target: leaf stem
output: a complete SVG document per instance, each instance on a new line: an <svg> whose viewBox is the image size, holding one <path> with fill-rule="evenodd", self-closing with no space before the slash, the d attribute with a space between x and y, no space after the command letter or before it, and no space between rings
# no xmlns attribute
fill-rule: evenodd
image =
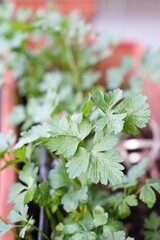
<svg viewBox="0 0 160 240"><path fill-rule="evenodd" d="M79 72L78 68L75 62L75 61L71 48L71 46L67 45L67 43L65 41L63 36L60 37L60 38L62 45L63 48L66 56L67 61L74 78L74 82L76 91L79 92L81 91L81 87L80 83Z"/></svg>
<svg viewBox="0 0 160 240"><path fill-rule="evenodd" d="M10 230L13 234L18 240L22 240L21 239L18 235L14 229L11 229ZM0 220L1 220L6 224L10 224L1 216L0 215ZM13 224L13 228L15 227Z"/></svg>
<svg viewBox="0 0 160 240"><path fill-rule="evenodd" d="M80 88L79 73L76 65L72 54L70 48L66 47L65 50L66 50L65 53L66 51L66 56L68 60L69 65L74 77L75 89L76 87L77 92L80 92Z"/></svg>
<svg viewBox="0 0 160 240"><path fill-rule="evenodd" d="M47 207L45 207L45 210L50 223L51 229L54 231L56 224L56 223L51 213L49 208Z"/></svg>
<svg viewBox="0 0 160 240"><path fill-rule="evenodd" d="M141 188L134 194L137 195L140 193L140 192L142 188Z"/></svg>
<svg viewBox="0 0 160 240"><path fill-rule="evenodd" d="M59 209L59 207L56 212L56 214L58 218L59 222L63 222L64 217Z"/></svg>
<svg viewBox="0 0 160 240"><path fill-rule="evenodd" d="M37 227L35 225L31 227L33 227L33 229L34 229L40 233L45 239L50 240L50 238L43 232Z"/></svg>

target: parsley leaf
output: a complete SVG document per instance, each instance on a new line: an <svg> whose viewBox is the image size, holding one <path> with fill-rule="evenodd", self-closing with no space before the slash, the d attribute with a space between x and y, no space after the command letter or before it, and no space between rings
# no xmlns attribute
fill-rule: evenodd
<svg viewBox="0 0 160 240"><path fill-rule="evenodd" d="M111 232L106 233L106 237L105 235L106 238L104 239L111 240L134 240L134 238L130 238L130 237L125 238L125 233L122 231L117 231L119 232L115 232L111 233Z"/></svg>
<svg viewBox="0 0 160 240"><path fill-rule="evenodd" d="M62 200L61 198L61 203L62 203L64 208L67 212L71 212L71 211L76 209L78 207L79 203L79 202L84 203L87 201L88 197L87 192L88 192L88 188L89 187L85 186L80 189L80 190L69 192L63 195Z"/></svg>
<svg viewBox="0 0 160 240"><path fill-rule="evenodd" d="M117 213L118 216L123 219L130 215L130 207L135 206L137 206L138 203L135 195L134 194L124 197L113 197L113 199L111 201L113 205L114 209Z"/></svg>
<svg viewBox="0 0 160 240"><path fill-rule="evenodd" d="M10 130L7 135L6 138L4 137L3 133L0 133L0 158L4 157L5 153L8 152L9 149L11 145L15 142L16 138L14 135L12 130Z"/></svg>
<svg viewBox="0 0 160 240"><path fill-rule="evenodd" d="M1 221L0 224L0 237L1 237L10 230L14 227L14 225L8 224L5 223Z"/></svg>
<svg viewBox="0 0 160 240"><path fill-rule="evenodd" d="M108 220L108 213L104 211L104 209L100 206L97 205L93 210L93 214L95 227L97 227L102 226L106 224Z"/></svg>
<svg viewBox="0 0 160 240"><path fill-rule="evenodd" d="M28 206L23 204L24 203L19 203L21 204L17 204L19 205L14 208L16 209L11 210L11 211L8 216L9 221L13 223L24 221L24 222L28 222Z"/></svg>
<svg viewBox="0 0 160 240"><path fill-rule="evenodd" d="M49 131L48 124L42 124L44 125L39 125L33 126L30 130L22 132L21 135L21 136L18 143L16 144L15 149L19 149L20 148L26 144L31 143L37 140L42 138L46 138L50 136L48 132Z"/></svg>
<svg viewBox="0 0 160 240"><path fill-rule="evenodd" d="M112 152L114 153L107 152L107 151L112 149L113 147L117 142L117 138L114 136L109 135L103 136L103 134L101 133L97 133L94 138L92 146L90 150L80 147L77 153L66 165L69 176L71 178L79 177L82 173L86 173L89 180L90 179L93 183L98 183L99 181L103 184L107 184L109 180L109 182L113 185L122 181L122 178L123 174L121 170L123 170L123 166L118 163L123 161L123 159L118 153Z"/></svg>
<svg viewBox="0 0 160 240"><path fill-rule="evenodd" d="M140 94L139 95L135 94L131 94L131 95L125 98L121 103L116 106L116 111L117 111L122 114L122 113L126 113L125 121L124 126L124 130L129 136L130 134L135 135L139 133L139 132L137 128L144 128L148 122L150 118L150 112L148 109L148 105L146 102L147 97Z"/></svg>
<svg viewBox="0 0 160 240"><path fill-rule="evenodd" d="M50 126L51 139L50 137L45 144L47 148L51 151L56 151L56 154L61 155L61 154L65 157L69 157L73 156L77 149L80 142L87 136L88 136L92 128L92 126L90 122L86 119L82 119L82 114L75 114L67 118L57 119L53 120Z"/></svg>
<svg viewBox="0 0 160 240"><path fill-rule="evenodd" d="M61 187L66 186L68 183L69 185L70 180L69 182L68 174L67 174L65 166L61 165L59 165L57 166L49 172L48 178L49 180L50 185L53 189L57 189Z"/></svg>
<svg viewBox="0 0 160 240"><path fill-rule="evenodd" d="M122 91L119 89L117 89L113 91L109 91L108 93L104 93L98 90L94 93L92 94L91 98L95 105L101 109L104 114L102 116L98 121L96 124L96 129L100 128L101 129L107 126L107 130L116 134L120 132L124 129L124 130L127 134L131 134L135 135L139 133L139 132L137 128L141 128L145 127L147 123L150 118L150 112L148 109L148 105L146 102L146 97L142 95L140 95L132 94L124 99L123 98Z"/></svg>
<svg viewBox="0 0 160 240"><path fill-rule="evenodd" d="M151 208L153 207L156 201L156 196L153 190L153 189L157 191L159 194L160 192L160 180L152 178L151 179L147 179L146 184L146 185L142 187L140 192L140 196L139 196L142 201L147 204L148 207Z"/></svg>

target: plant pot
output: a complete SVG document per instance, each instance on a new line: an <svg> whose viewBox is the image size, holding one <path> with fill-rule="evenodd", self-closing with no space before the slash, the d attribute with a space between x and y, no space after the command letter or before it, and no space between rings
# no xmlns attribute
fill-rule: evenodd
<svg viewBox="0 0 160 240"><path fill-rule="evenodd" d="M1 132L6 136L9 129L11 129L15 132L16 129L11 126L8 121L8 116L10 113L15 104L15 94L16 90L15 85L15 81L13 80L12 73L9 69L4 75L4 84L1 90L1 94L0 95L1 99L0 104L0 118L1 116L0 128ZM4 217L5 219L12 207L12 205L7 203L8 196L10 187L16 180L16 175L15 171L13 167L8 167L0 173L0 216ZM8 232L4 237L0 238L0 240L4 240L6 239L13 240L14 238L11 232ZM1 168L3 163L1 160L0 162L0 166ZM7 157L6 155L6 159L7 161Z"/></svg>
<svg viewBox="0 0 160 240"><path fill-rule="evenodd" d="M74 10L79 10L82 14L87 20L91 19L94 15L95 14L98 1L99 0L57 0L53 1L55 2L58 8L63 14L67 14Z"/></svg>

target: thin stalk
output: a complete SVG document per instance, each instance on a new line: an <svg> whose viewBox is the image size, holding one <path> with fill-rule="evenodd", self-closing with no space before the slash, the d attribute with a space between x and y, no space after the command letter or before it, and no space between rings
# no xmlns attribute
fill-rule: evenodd
<svg viewBox="0 0 160 240"><path fill-rule="evenodd" d="M15 237L19 240L21 240L21 239L18 235L14 229L9 230L12 232ZM8 222L0 216L0 220L1 220L6 224L8 224ZM13 224L13 229L15 227Z"/></svg>
<svg viewBox="0 0 160 240"><path fill-rule="evenodd" d="M32 226L33 228L34 229L40 233L45 239L50 240L50 238L43 232L37 227L36 226Z"/></svg>
<svg viewBox="0 0 160 240"><path fill-rule="evenodd" d="M140 193L141 189L141 188L134 194L137 195Z"/></svg>
<svg viewBox="0 0 160 240"><path fill-rule="evenodd" d="M57 209L56 214L59 221L59 222L63 222L64 217L59 209Z"/></svg>
<svg viewBox="0 0 160 240"><path fill-rule="evenodd" d="M80 84L79 76L79 72L78 70L72 54L70 49L67 47L65 49L66 56L68 60L69 65L74 77L75 89L76 87L77 92L80 92L81 89Z"/></svg>
<svg viewBox="0 0 160 240"><path fill-rule="evenodd" d="M51 213L49 208L47 206L45 209L47 216L49 220L52 231L54 231L56 224L56 223Z"/></svg>
<svg viewBox="0 0 160 240"><path fill-rule="evenodd" d="M81 91L81 87L80 80L79 71L74 59L74 57L71 50L70 46L67 45L65 41L63 36L61 35L60 39L59 40L61 41L62 45L63 48L66 56L66 58L68 62L68 64L72 73L74 77L74 83L76 91L79 92Z"/></svg>

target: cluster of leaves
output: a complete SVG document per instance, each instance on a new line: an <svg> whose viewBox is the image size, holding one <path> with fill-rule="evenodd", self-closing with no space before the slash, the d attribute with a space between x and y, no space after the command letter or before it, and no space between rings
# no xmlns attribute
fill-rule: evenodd
<svg viewBox="0 0 160 240"><path fill-rule="evenodd" d="M83 104L86 94L100 78L102 74L92 68L100 61L111 54L109 46L113 41L106 38L102 39L97 34L93 32L90 24L88 24L75 13L73 13L68 16L64 16L57 12L53 6L44 11L40 9L33 18L31 9L20 9L15 12L15 6L10 2L1 4L0 21L1 28L0 31L0 75L3 80L3 75L7 68L11 68L13 77L17 82L19 97L19 105L16 106L9 119L12 124L16 125L23 124L22 129L25 130L35 124L47 121L56 113L63 111L71 113L75 112Z"/></svg>
<svg viewBox="0 0 160 240"><path fill-rule="evenodd" d="M145 240L158 240L160 237L160 216L158 215L154 212L153 211L147 219L145 219L144 225L145 231L144 236L145 234Z"/></svg>
<svg viewBox="0 0 160 240"><path fill-rule="evenodd" d="M6 3L2 5L0 11L1 37L0 52L0 75L4 76L5 66L13 69L12 74L17 81L19 96L19 104L10 116L10 121L16 125L22 124L21 131L21 137L12 152L10 147L16 139L10 133L6 139L0 134L0 158L5 157L6 153L11 158L5 162L1 170L13 164L18 174L19 181L12 185L8 201L15 205L8 216L8 222L0 217L0 237L10 230L15 234L17 239L26 238L32 239L31 231L37 230L45 239L66 240L107 240L129 240L134 239L125 236L121 220L130 215L133 207L137 206L140 198L150 209L156 203L155 191L160 192L160 181L156 179L147 179L145 185L139 188L138 180L144 173L149 160L146 159L133 167L124 175L123 157L117 152L117 145L121 133L135 135L139 133L139 128L145 127L150 118L146 97L140 94L133 93L124 98L124 92L118 89L105 93L105 89L94 85L101 77L100 72L93 70L94 66L105 57L111 54L109 42L101 41L91 30L91 26L82 21L74 13L64 17L53 8L46 11L38 11L34 18L30 9L21 9L15 13L13 19L14 5ZM30 211L30 203L45 210L52 231L50 236L38 229L36 220ZM127 58L123 61L121 71L112 69L108 76L117 83L109 88L116 88L122 81L126 74L133 66L132 60ZM40 172L40 158L43 154L42 145L48 153L48 160L51 168L44 182ZM17 169L16 163L22 163L22 169ZM19 229L18 233L14 232L15 227Z"/></svg>
<svg viewBox="0 0 160 240"><path fill-rule="evenodd" d="M146 159L129 171L127 176L124 177L123 172L124 166L120 163L124 160L117 151L115 147L118 141L119 134L124 131L131 134L139 133L137 128L146 126L150 116L146 99L141 95L128 96L124 99L122 90L118 89L107 93L97 90L90 95L89 99L84 105L81 113L77 113L59 118L56 117L49 123L34 126L29 130L22 133L13 153L17 160L25 163L23 169L18 171L20 182L16 183L12 186L9 201L16 205L9 215L8 220L14 225L1 222L3 229L1 235L10 229L14 227L15 222L21 222L19 236L24 237L26 233L36 229L33 218L26 215L28 210L28 203L33 202L41 207L45 207L53 233L51 237L57 240L78 239L105 239L126 239L123 231L123 227L118 220L125 218L130 215L131 207L137 206L138 202L137 196L140 192L140 199L152 207L155 201L152 204L142 195L147 194L146 185L137 192L138 178L143 174L148 161ZM43 144L48 150L51 156L52 160L57 162L56 167L49 172L48 177L48 182L42 181L39 175L37 166L32 162L34 158L34 150ZM119 189L119 191L111 194L105 190L99 190L95 191L95 186L98 182L104 185L110 184L112 189ZM159 191L160 180L151 179L146 182L155 189ZM25 208L25 214L21 213L20 209L16 207L21 204ZM45 239L50 239L46 235Z"/></svg>

